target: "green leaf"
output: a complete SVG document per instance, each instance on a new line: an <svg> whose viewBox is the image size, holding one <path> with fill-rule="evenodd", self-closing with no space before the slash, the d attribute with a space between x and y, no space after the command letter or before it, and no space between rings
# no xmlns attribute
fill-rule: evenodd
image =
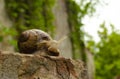
<svg viewBox="0 0 120 79"><path fill-rule="evenodd" d="M1 35L0 37L0 42L4 41L3 40L3 37Z"/></svg>

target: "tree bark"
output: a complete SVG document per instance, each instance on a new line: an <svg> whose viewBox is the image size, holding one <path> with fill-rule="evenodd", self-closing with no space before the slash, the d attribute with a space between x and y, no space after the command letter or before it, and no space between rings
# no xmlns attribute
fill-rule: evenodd
<svg viewBox="0 0 120 79"><path fill-rule="evenodd" d="M67 59L62 57L56 57L46 56L32 55L15 53L7 51L5 52L6 51L1 51L0 54L0 79L88 79L87 76L87 70L86 70L82 61L78 60Z"/></svg>
<svg viewBox="0 0 120 79"><path fill-rule="evenodd" d="M87 58L87 63L86 61L87 66L88 78L89 79L96 79L94 78L95 76L95 70L94 59L94 55L93 55L91 51L90 53L90 50L86 48L85 49L86 56Z"/></svg>
<svg viewBox="0 0 120 79"><path fill-rule="evenodd" d="M70 31L68 21L68 17L67 10L65 2L65 0L56 0L55 6L53 8L53 13L55 18L54 25L56 26L55 33L55 39L58 40L65 36L68 36L69 37ZM66 39L65 40L61 42L60 47L60 49L62 53L61 52L62 56L70 58L72 58L72 45L70 39L71 38L68 38Z"/></svg>

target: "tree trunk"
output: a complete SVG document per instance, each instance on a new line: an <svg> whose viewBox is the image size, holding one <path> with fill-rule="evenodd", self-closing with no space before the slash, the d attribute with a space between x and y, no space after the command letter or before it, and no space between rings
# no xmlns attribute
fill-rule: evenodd
<svg viewBox="0 0 120 79"><path fill-rule="evenodd" d="M54 25L56 26L55 33L55 39L58 40L65 36L68 36L70 33L68 21L68 17L65 3L65 0L56 0L55 7L54 5L53 12L55 19ZM72 57L72 49L71 45L72 47L71 43L70 38L68 38L63 41L62 42L60 45L60 49L62 53L62 56L70 58Z"/></svg>
<svg viewBox="0 0 120 79"><path fill-rule="evenodd" d="M95 70L94 59L93 55L86 47L85 51L87 59L86 65L87 64L88 75L88 79L94 79L95 74Z"/></svg>

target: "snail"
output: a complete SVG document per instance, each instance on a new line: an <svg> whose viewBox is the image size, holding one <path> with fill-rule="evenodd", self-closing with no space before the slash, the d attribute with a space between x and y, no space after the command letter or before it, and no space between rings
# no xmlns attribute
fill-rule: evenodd
<svg viewBox="0 0 120 79"><path fill-rule="evenodd" d="M18 39L18 48L20 53L29 54L33 54L46 55L55 56L59 56L60 50L59 52L58 46L61 41L65 39L65 38L58 40L60 41L53 40L49 34L41 30L35 29L30 29L32 30L27 30L21 33Z"/></svg>

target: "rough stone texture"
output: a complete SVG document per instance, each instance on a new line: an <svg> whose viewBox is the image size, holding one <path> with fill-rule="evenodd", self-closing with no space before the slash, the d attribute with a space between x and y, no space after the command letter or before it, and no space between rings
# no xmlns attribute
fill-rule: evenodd
<svg viewBox="0 0 120 79"><path fill-rule="evenodd" d="M86 70L83 65L83 62L76 60L77 61L69 59L68 59L61 57L56 57L44 56L34 55L22 54L10 52L8 52L2 51L4 52L0 52L0 79L87 79L86 72L87 74Z"/></svg>

